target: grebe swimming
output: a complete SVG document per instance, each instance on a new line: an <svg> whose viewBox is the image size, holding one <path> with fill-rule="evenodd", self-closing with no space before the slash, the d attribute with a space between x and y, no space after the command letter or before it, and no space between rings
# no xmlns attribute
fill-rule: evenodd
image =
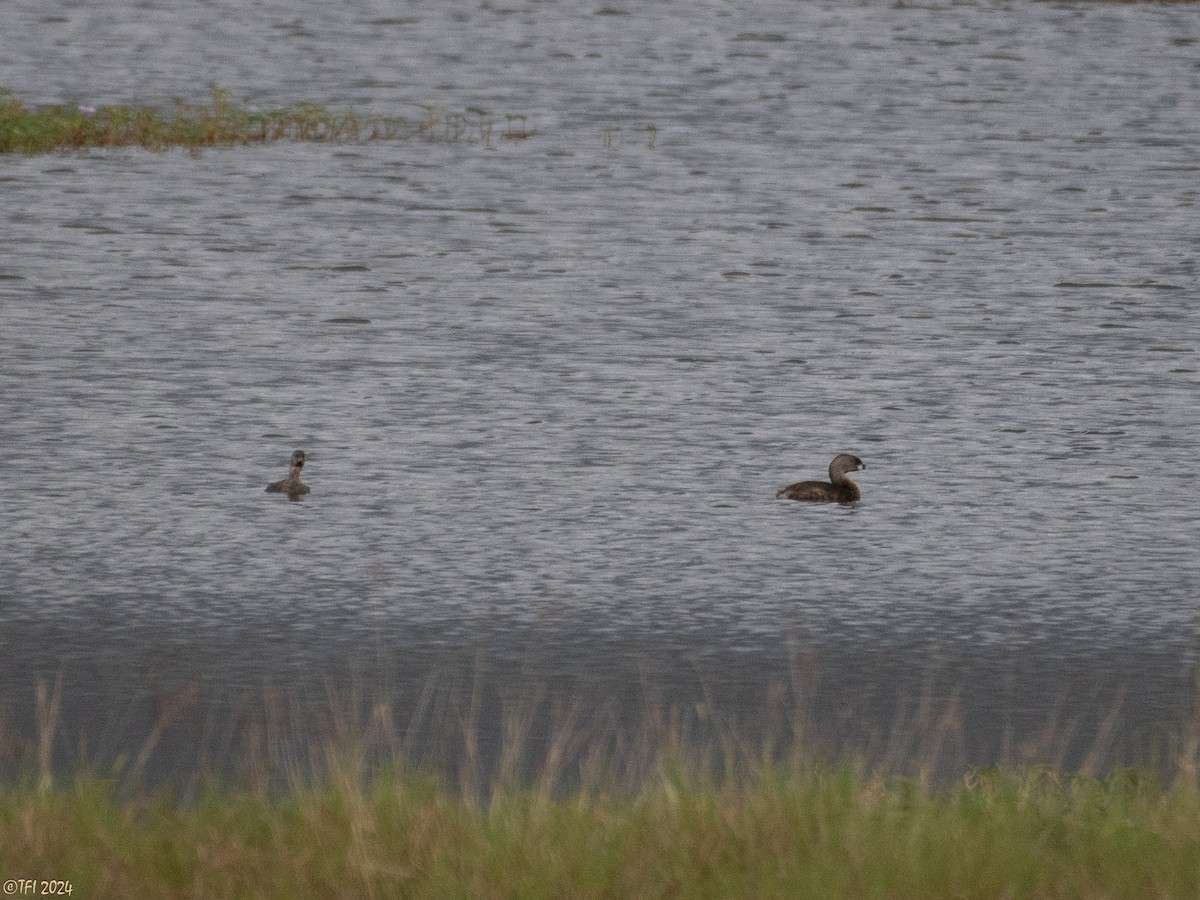
<svg viewBox="0 0 1200 900"><path fill-rule="evenodd" d="M777 492L775 497L801 501L851 503L860 501L860 492L856 484L845 476L846 472L866 469L865 465L858 457L848 454L839 454L832 461L829 467L830 482L814 481L803 481L786 486Z"/></svg>
<svg viewBox="0 0 1200 900"><path fill-rule="evenodd" d="M297 449L293 452L290 459L290 470L287 478L273 483L267 486L266 492L277 493L287 493L290 500L297 500L301 497L310 493L310 488L300 480L300 474L305 462L305 451Z"/></svg>

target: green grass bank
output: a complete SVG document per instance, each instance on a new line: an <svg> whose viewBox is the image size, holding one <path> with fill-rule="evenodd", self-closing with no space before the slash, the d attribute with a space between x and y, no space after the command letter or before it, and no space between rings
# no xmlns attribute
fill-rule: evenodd
<svg viewBox="0 0 1200 900"><path fill-rule="evenodd" d="M957 787L934 789L917 781L870 776L854 766L763 767L751 779L724 782L692 778L681 766L663 759L657 776L632 793L596 787L564 792L499 785L486 804L474 802L434 778L386 771L365 779L354 764L332 763L324 784L297 784L279 796L215 786L184 806L164 795L125 796L105 779L85 775L52 787L31 780L0 794L0 878L69 881L74 897L240 898L257 897L604 898L695 897L882 898L1193 898L1200 895L1200 789L1182 782L1165 787L1149 775L1126 769L1101 779L1034 769L972 772Z"/></svg>
<svg viewBox="0 0 1200 900"><path fill-rule="evenodd" d="M31 727L0 705L0 884L6 896L43 895L42 885L69 884L72 897L239 898L728 898L980 898L1194 898L1200 896L1200 705L1182 712L1179 723L1139 754L1145 765L1128 767L1112 745L1120 708L1089 730L1086 754L1065 755L1078 722L1046 729L1000 766L971 766L957 749L967 725L958 702L923 698L898 713L898 721L875 749L832 745L806 710L802 669L791 688L770 691L766 705L738 718L708 704L671 705L648 699L638 717L557 694L544 685L497 685L498 716L490 716L485 668L479 661L467 693L454 675L426 681L415 704L402 703L365 685L329 683L322 701L268 689L242 698L236 723L214 715L196 684L161 685L154 674L120 721L132 725L139 709L149 730L136 750L137 729L128 730L116 757L94 752L64 719L64 676L36 685ZM154 759L193 746L195 767L155 780Z"/></svg>
<svg viewBox="0 0 1200 900"><path fill-rule="evenodd" d="M208 103L194 104L177 101L168 109L139 105L51 105L29 108L9 91L0 90L0 152L33 154L106 148L139 147L157 152L178 148L195 151L213 147L284 141L326 141L348 143L384 140L415 139L448 142L466 141L489 144L494 138L516 140L533 136L523 115L504 115L504 128L497 128L493 116L481 107L457 112L430 105L418 105L419 114L412 118L374 115L353 110L335 111L314 103L300 102L277 109L260 109L234 99L226 89L214 88Z"/></svg>

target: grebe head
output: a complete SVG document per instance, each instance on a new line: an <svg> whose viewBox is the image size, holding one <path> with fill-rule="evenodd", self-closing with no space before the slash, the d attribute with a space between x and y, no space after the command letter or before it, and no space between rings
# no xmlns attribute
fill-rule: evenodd
<svg viewBox="0 0 1200 900"><path fill-rule="evenodd" d="M840 454L832 460L829 469L831 479L835 477L852 471L863 470L866 468L864 463L856 456L849 454Z"/></svg>

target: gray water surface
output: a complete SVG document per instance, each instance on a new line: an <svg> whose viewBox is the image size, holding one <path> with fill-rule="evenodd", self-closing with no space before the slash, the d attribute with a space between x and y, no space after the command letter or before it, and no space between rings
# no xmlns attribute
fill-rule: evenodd
<svg viewBox="0 0 1200 900"><path fill-rule="evenodd" d="M111 718L147 666L219 693L275 681L299 687L380 658L418 682L441 653L536 659L546 679L625 683L653 660L675 689L697 673L744 700L786 675L789 640L821 657L832 700L884 716L935 651L984 730L1018 715L1036 722L1056 708L1105 707L1123 689L1136 726L1174 719L1190 703L1200 579L1197 248L1200 244L1200 22L1189 5L756 3L748 12L717 3L483 6L403 3L174 4L172 8L23 1L9 4L0 82L27 103L203 102L210 81L264 106L303 100L409 116L419 102L489 108L498 127L490 141L278 145L158 154L132 150L0 159L0 524L0 677L11 700L28 703L34 679L62 670L81 722ZM850 509L774 501L781 484L817 476L843 450L863 457L862 503ZM297 446L308 452L303 503L264 493ZM532 139L503 140L504 113L527 115Z"/></svg>

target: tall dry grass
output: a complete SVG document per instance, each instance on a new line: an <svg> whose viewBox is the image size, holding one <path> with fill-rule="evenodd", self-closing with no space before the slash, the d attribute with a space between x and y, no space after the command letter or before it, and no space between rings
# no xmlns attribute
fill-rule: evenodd
<svg viewBox="0 0 1200 900"><path fill-rule="evenodd" d="M0 797L0 878L68 879L83 897L876 897L899 898L1191 897L1200 894L1200 788L1196 781L1200 715L1194 710L1155 767L1123 768L1109 754L1122 707L1096 726L1091 748L1073 772L1055 767L1056 743L1079 739L1077 722L1053 720L1001 766L957 770L966 728L958 699L918 698L874 746L857 753L822 748L799 666L792 684L772 688L754 728L714 703L667 705L650 698L632 719L614 706L597 708L537 684L499 690L499 712L490 720L482 671L467 685L430 680L402 719L389 698L375 696L361 683L329 688L319 708L273 690L246 697L237 745L217 740L194 683L163 687L147 673L152 721L143 743L105 768L58 753L64 680L38 685L35 734L21 738L10 725L0 744L10 775ZM152 785L146 773L166 736L185 726L213 743L186 777Z"/></svg>

